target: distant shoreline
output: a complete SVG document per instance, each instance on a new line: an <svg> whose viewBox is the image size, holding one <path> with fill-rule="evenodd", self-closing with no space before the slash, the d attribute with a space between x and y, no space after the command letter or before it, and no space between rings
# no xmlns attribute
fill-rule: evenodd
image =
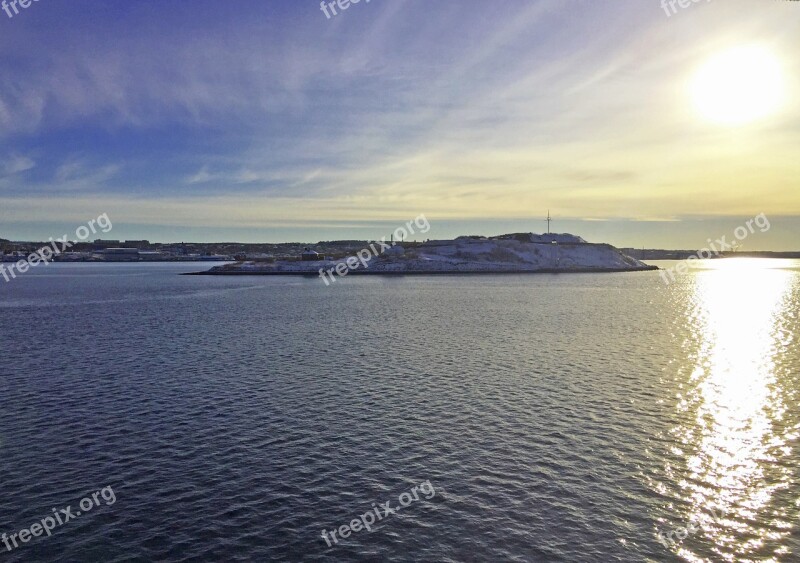
<svg viewBox="0 0 800 563"><path fill-rule="evenodd" d="M613 268L592 268L558 269L520 270L476 270L448 271L444 270L436 271L417 270L399 271L368 271L352 270L346 276L410 276L473 275L483 275L540 274L576 274L599 273L619 273L657 271L661 269L657 266L642 267L625 269ZM314 271L307 272L299 271L262 271L222 270L207 270L209 271L184 273L179 275L198 276L290 276L319 277L319 273Z"/></svg>

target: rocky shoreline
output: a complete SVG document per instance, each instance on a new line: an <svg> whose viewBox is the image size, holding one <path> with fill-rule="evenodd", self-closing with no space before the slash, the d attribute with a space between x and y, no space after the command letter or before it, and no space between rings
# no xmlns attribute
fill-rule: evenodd
<svg viewBox="0 0 800 563"><path fill-rule="evenodd" d="M338 257L322 256L309 249L295 260L273 260L241 262L218 266L208 271L195 273L190 275L288 275L341 277L347 275L389 275L508 274L603 273L659 270L657 266L651 266L629 256L609 244L592 244L575 235L522 233L492 237L461 237L451 240L435 240L422 243L382 244L379 252L350 253ZM372 250L376 250L375 244L368 243Z"/></svg>

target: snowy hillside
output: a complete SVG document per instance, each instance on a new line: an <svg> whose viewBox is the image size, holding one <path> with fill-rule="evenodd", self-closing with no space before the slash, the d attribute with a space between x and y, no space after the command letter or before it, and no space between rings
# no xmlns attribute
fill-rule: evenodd
<svg viewBox="0 0 800 563"><path fill-rule="evenodd" d="M466 272L617 271L649 270L654 268L624 254L611 245L586 243L582 238L568 234L553 234L541 235L524 233L489 238L483 237L460 237L454 240L441 240L404 246L396 245L377 254L371 251L369 258L352 267L354 258L350 257L349 273L452 273ZM272 263L243 263L216 267L208 273L262 273L269 274L316 273L321 269L326 271L348 262L346 257L336 260L302 261L279 261ZM372 244L373 250L379 246Z"/></svg>
<svg viewBox="0 0 800 563"><path fill-rule="evenodd" d="M580 239L571 235L556 235L562 240L571 240L565 243L525 242L516 238L506 239L480 239L460 238L453 241L438 241L427 243L415 249L408 249L402 257L378 258L370 263L369 269L373 271L498 271L581 270L593 269L602 270L615 269L619 270L650 269L647 265L625 255L610 245L585 243ZM570 242L575 239L582 242Z"/></svg>

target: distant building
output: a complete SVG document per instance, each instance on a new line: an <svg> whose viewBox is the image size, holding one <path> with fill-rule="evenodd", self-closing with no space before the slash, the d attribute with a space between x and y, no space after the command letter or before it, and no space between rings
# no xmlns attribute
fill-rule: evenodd
<svg viewBox="0 0 800 563"><path fill-rule="evenodd" d="M159 251L144 250L139 250L138 255L140 261L150 261L148 262L157 261L163 261L168 257Z"/></svg>
<svg viewBox="0 0 800 563"><path fill-rule="evenodd" d="M97 252L94 254L103 261L116 262L130 262L139 261L139 250L134 248L107 248Z"/></svg>
<svg viewBox="0 0 800 563"><path fill-rule="evenodd" d="M149 241L145 240L126 240L122 246L126 248L130 248L145 249L149 248L151 245Z"/></svg>
<svg viewBox="0 0 800 563"><path fill-rule="evenodd" d="M185 255L185 250L182 246L178 245L163 245L160 249L163 253L167 254L176 255Z"/></svg>
<svg viewBox="0 0 800 563"><path fill-rule="evenodd" d="M119 240L108 240L96 239L93 243L95 247L102 248L112 248L120 247L121 244Z"/></svg>
<svg viewBox="0 0 800 563"><path fill-rule="evenodd" d="M562 234L553 233L543 234L537 234L529 233L529 241L536 243L543 243L547 244L551 243L562 244L588 244L585 240L578 236L566 233Z"/></svg>
<svg viewBox="0 0 800 563"><path fill-rule="evenodd" d="M308 262L313 261L319 261L323 260L320 254L308 248L306 248L301 256L302 261Z"/></svg>

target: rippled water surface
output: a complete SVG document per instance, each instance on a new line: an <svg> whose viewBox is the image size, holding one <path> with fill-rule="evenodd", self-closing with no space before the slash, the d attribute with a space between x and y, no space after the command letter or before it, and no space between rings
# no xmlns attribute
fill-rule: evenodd
<svg viewBox="0 0 800 563"><path fill-rule="evenodd" d="M13 535L61 509L104 487L113 487L116 502L106 502L10 552L0 544L0 559L11 561L265 561L269 560L506 561L797 561L800 557L800 343L800 266L795 262L730 260L710 262L666 287L657 272L623 274L352 278L327 288L318 278L178 277L198 265L50 265L0 285L0 532ZM421 495L396 513L329 546L321 535L351 521L429 480L434 495Z"/></svg>

